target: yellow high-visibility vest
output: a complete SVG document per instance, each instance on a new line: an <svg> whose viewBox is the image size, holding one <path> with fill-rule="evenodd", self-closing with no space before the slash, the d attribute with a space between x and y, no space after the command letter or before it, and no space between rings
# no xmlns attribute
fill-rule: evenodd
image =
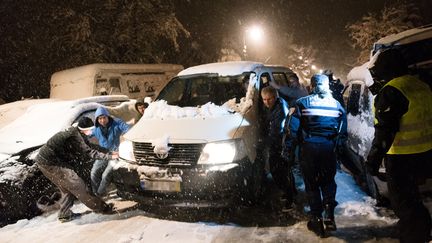
<svg viewBox="0 0 432 243"><path fill-rule="evenodd" d="M411 154L425 152L432 149L432 92L430 87L426 83L411 75L406 75L393 79L386 84L399 90L409 101L408 111L402 116L400 123L400 129L396 134L393 142L387 154Z"/></svg>

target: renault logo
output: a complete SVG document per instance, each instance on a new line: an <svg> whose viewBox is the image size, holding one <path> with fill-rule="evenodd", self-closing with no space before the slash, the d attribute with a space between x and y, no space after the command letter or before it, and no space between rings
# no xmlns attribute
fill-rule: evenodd
<svg viewBox="0 0 432 243"><path fill-rule="evenodd" d="M157 158L162 159L166 159L168 156L168 152L163 152L161 153L155 153Z"/></svg>

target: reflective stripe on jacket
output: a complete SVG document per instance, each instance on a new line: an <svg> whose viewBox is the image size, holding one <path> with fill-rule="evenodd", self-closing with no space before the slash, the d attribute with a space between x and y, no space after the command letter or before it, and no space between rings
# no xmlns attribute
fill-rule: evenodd
<svg viewBox="0 0 432 243"><path fill-rule="evenodd" d="M329 94L322 98L315 94L313 94L308 96L298 99L296 103L296 112L293 114L300 119L300 126L299 131L302 131L299 135L303 141L315 142L326 141L322 139L333 140L340 134L341 141L345 141L347 132L347 123L345 110L337 100L336 100Z"/></svg>
<svg viewBox="0 0 432 243"><path fill-rule="evenodd" d="M411 154L425 152L432 149L432 92L430 88L426 83L411 75L405 75L392 80L386 84L399 90L409 101L408 111L401 118L399 130L396 134L392 144L387 154Z"/></svg>

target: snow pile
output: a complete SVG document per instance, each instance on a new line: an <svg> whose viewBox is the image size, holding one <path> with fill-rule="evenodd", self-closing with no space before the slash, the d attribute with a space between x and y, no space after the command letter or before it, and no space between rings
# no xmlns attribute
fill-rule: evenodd
<svg viewBox="0 0 432 243"><path fill-rule="evenodd" d="M142 119L166 119L171 118L178 119L183 118L206 117L213 117L227 115L231 113L226 107L214 105L213 103L208 103L202 106L194 107L181 107L169 105L167 103L165 100L160 100L158 101L152 102L146 110Z"/></svg>
<svg viewBox="0 0 432 243"><path fill-rule="evenodd" d="M184 222L156 218L157 212L138 210L133 207L127 211L112 215L102 215L91 212L81 203L75 204L72 210L83 214L79 219L66 223L60 223L57 219L57 211L29 220L25 219L13 224L0 228L0 238L5 242L148 242L275 242L398 242L389 230L389 226L393 226L396 220L394 216L383 208L379 210L373 206L373 202L362 193L348 174L337 172L336 181L338 188L337 198L340 203L336 211L336 221L339 229L331 236L322 240L306 229L306 220L301 220L290 225L285 225L275 222L268 225L254 226L242 226L232 223L221 224L211 221ZM114 203L121 208L128 208L131 201L117 201L113 199ZM152 174L151 168L141 167L148 176ZM254 217L256 212L252 210L246 212ZM381 210L390 216L381 216Z"/></svg>
<svg viewBox="0 0 432 243"><path fill-rule="evenodd" d="M370 112L362 112L357 118L349 113L347 117L348 127L348 133L354 138L359 139L355 141L347 141L351 143L356 142L351 147L356 149L356 153L365 159L369 151L372 144L372 141L374 137L374 132L375 130L373 126L373 114Z"/></svg>
<svg viewBox="0 0 432 243"><path fill-rule="evenodd" d="M229 100L225 102L222 106L218 106L210 102L205 104L201 106L193 107L182 107L170 105L164 100L160 100L150 103L143 116L143 119L167 119L172 118L176 119L185 118L195 118L218 117L231 114L232 113L237 112L243 115L252 107L253 103L253 99L257 78L255 74L251 74L246 95L246 96L241 98L239 103L237 103L235 98Z"/></svg>
<svg viewBox="0 0 432 243"><path fill-rule="evenodd" d="M255 91L255 87L257 80L256 76L255 74L251 74L251 75L247 91L246 96L240 99L240 103L236 103L236 99L235 98L230 100L226 102L223 106L230 107L228 108L243 115L252 107L253 103L253 98Z"/></svg>
<svg viewBox="0 0 432 243"><path fill-rule="evenodd" d="M29 165L17 161L19 156L14 156L0 163L0 184L3 183L9 183L12 185L16 186L21 187L24 182L27 178L32 177L38 170L36 165L29 166Z"/></svg>
<svg viewBox="0 0 432 243"><path fill-rule="evenodd" d="M362 65L357 67L355 67L348 73L347 78L348 81L355 80L363 80L368 87L372 85L373 84L373 80L370 72L368 69L369 62L367 62Z"/></svg>

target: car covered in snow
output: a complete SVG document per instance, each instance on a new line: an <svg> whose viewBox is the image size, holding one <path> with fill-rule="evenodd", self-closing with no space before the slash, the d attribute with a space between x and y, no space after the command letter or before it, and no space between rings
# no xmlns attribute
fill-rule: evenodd
<svg viewBox="0 0 432 243"><path fill-rule="evenodd" d="M83 116L94 118L94 113L97 108L103 105L113 109L131 105L132 107L136 100L130 100L127 96L121 95L115 95L111 96L106 96L92 97L74 100L45 99L41 104L40 100L35 100L34 105L29 106L27 102L17 102L15 109L20 109L19 107L23 106L28 107L24 113L0 129L0 214L1 216L0 225L10 221L33 216L38 213L36 202L40 196L52 193L54 189L53 185L45 178L34 163L34 159L40 147L52 136L59 131L63 130L70 126ZM122 119L128 119L129 114L126 114Z"/></svg>
<svg viewBox="0 0 432 243"><path fill-rule="evenodd" d="M259 139L260 118L262 114L263 106L259 90L273 82L281 86L288 85L288 75L293 73L288 67L267 65L261 63L240 61L238 62L212 63L191 67L182 71L166 85L154 102L149 105L140 121L124 135L125 141L121 143L119 151L121 162L116 165L114 178L118 193L121 197L149 204L158 205L196 207L214 207L231 205L235 202L251 202L260 192L264 166L257 155L257 146Z"/></svg>
<svg viewBox="0 0 432 243"><path fill-rule="evenodd" d="M379 200L384 199L387 195L387 186L385 180L385 169L384 164L381 165L380 172L380 176L371 176L365 169L364 164L371 146L374 135L374 115L372 110L374 97L367 87L373 84L372 76L367 68L368 62L361 66L353 68L348 75L345 89L343 94L347 112L349 140L348 138L349 157L361 172L357 177L364 185L371 196ZM432 26L426 26L424 27L416 28L382 38L374 44L370 57L378 55L383 50L391 48L398 48L404 56L408 63L411 72L426 81L432 82Z"/></svg>

